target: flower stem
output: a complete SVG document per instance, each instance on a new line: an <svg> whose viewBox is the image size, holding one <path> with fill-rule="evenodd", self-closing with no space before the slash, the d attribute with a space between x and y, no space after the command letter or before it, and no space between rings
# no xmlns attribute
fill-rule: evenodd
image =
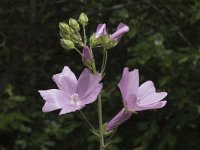
<svg viewBox="0 0 200 150"><path fill-rule="evenodd" d="M104 150L104 139L103 131L103 127L102 123L103 125L102 118L102 106L101 93L100 93L98 97L98 112L99 124L99 128L100 142L100 150Z"/></svg>
<svg viewBox="0 0 200 150"><path fill-rule="evenodd" d="M75 47L74 49L78 52L81 57L82 57L82 55L80 51Z"/></svg>
<svg viewBox="0 0 200 150"><path fill-rule="evenodd" d="M87 118L84 113L80 110L79 111L81 115L86 121L92 130L96 130L95 129L88 119Z"/></svg>
<svg viewBox="0 0 200 150"><path fill-rule="evenodd" d="M85 26L83 24L82 28L83 27L84 40L84 44L88 43L87 42L87 39L85 30Z"/></svg>
<svg viewBox="0 0 200 150"><path fill-rule="evenodd" d="M105 48L103 54L104 52L103 56L103 60L102 63L101 72L102 76L104 76L104 72L106 67L108 54L107 55L107 50Z"/></svg>
<svg viewBox="0 0 200 150"><path fill-rule="evenodd" d="M105 150L104 143L103 127L102 110L102 106L101 94L101 92L98 96L98 112L99 126L99 136L100 146L100 150ZM94 58L93 60L92 69L93 73L96 73L96 66ZM92 53L92 48L90 48L91 50Z"/></svg>
<svg viewBox="0 0 200 150"><path fill-rule="evenodd" d="M112 138L116 132L117 130L116 128L112 133L108 140L106 142L105 147L107 147L111 142Z"/></svg>

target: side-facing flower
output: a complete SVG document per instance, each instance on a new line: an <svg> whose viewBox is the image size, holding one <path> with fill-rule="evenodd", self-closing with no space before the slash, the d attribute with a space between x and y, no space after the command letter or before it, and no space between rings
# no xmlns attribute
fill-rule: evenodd
<svg viewBox="0 0 200 150"><path fill-rule="evenodd" d="M95 37L97 38L101 36L105 36L107 33L106 28L106 24L105 23L103 24L99 24L97 27L96 32L96 36Z"/></svg>
<svg viewBox="0 0 200 150"><path fill-rule="evenodd" d="M48 112L53 111L61 108L60 115L82 109L87 104L89 104L95 101L102 88L102 84L100 83L101 77L100 73L92 74L91 73L88 69L84 69L80 76L78 80L77 79L73 72L68 68L70 67L65 66L61 73L53 75L53 79L56 84L57 84L58 88L59 89L40 90L39 92L40 94L46 102L42 109L43 112Z"/></svg>
<svg viewBox="0 0 200 150"><path fill-rule="evenodd" d="M110 36L111 39L117 41L119 41L124 34L129 31L129 27L126 25L122 23L120 23L117 28L116 32L115 32L111 35Z"/></svg>
<svg viewBox="0 0 200 150"><path fill-rule="evenodd" d="M82 57L83 57L83 61L86 66L91 66L93 60L93 56L88 46L86 44L83 48Z"/></svg>
<svg viewBox="0 0 200 150"><path fill-rule="evenodd" d="M167 101L163 100L167 95L167 93L165 92L156 92L156 90L152 81L147 81L140 86L139 85L139 74L137 69L133 70L134 71L129 72L128 68L124 68L122 78L118 85L122 94L123 101L124 107L111 121L107 123L106 128L107 132L108 131L112 130L121 124L125 121L129 119L134 112L146 110L151 109L158 109L163 107L166 105Z"/></svg>
<svg viewBox="0 0 200 150"><path fill-rule="evenodd" d="M111 40L115 41L119 41L124 34L129 31L129 27L126 25L122 23L120 23L117 28L117 29L114 33L109 36ZM106 24L105 23L103 24L99 24L97 27L96 34L96 38L100 37L101 36L105 37L107 34L106 28Z"/></svg>

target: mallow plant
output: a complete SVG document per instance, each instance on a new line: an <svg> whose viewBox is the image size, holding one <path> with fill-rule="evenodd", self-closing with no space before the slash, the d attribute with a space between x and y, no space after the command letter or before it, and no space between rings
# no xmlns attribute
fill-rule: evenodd
<svg viewBox="0 0 200 150"><path fill-rule="evenodd" d="M87 39L85 28L88 24L89 20L85 13L81 13L78 20L70 18L68 22L59 22L60 34L61 38L60 42L63 48L67 50L74 50L80 55L85 68L78 78L67 65L63 69L60 73L53 75L52 79L56 84L58 89L38 90L43 99L44 99L45 103L42 109L43 112L48 112L60 109L59 115L63 115L71 112L79 111L84 119L89 125L93 133L99 138L100 150L105 150L110 143L113 136L119 126L126 121L133 115L143 110L156 109L164 107L167 101L163 100L168 94L165 92L156 92L153 81L147 81L140 85L139 84L139 70L135 69L131 71L126 66L123 70L122 77L118 84L122 97L123 104L122 108L111 120L104 123L102 119L103 115L102 108L102 96L101 92L103 85L100 81L104 78L108 55L108 50L116 46L125 33L129 31L129 27L125 23L120 23L114 33L107 32L106 24L104 23L98 25L96 31ZM97 130L82 111L86 106L97 101L98 105L98 116L99 126ZM93 53L95 48L101 48L103 52L102 59L102 64L100 68L96 68L95 59Z"/></svg>

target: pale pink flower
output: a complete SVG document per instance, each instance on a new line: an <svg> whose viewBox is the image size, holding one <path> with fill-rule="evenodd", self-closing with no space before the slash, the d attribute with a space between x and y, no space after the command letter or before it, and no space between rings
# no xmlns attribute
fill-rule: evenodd
<svg viewBox="0 0 200 150"><path fill-rule="evenodd" d="M129 31L129 27L126 25L122 23L120 23L117 28L117 29L114 33L110 35L110 37L112 40L119 41L124 34ZM107 33L106 29L106 25L105 23L103 24L99 24L97 27L96 34L96 38L100 37L101 36L105 36Z"/></svg>
<svg viewBox="0 0 200 150"><path fill-rule="evenodd" d="M96 38L100 37L101 36L105 36L107 33L106 28L106 24L104 23L105 24L100 24L97 26L96 33Z"/></svg>
<svg viewBox="0 0 200 150"><path fill-rule="evenodd" d="M117 41L119 41L124 34L129 31L129 27L126 25L122 23L120 23L117 28L116 32L115 32L111 35L110 36L111 39Z"/></svg>
<svg viewBox="0 0 200 150"><path fill-rule="evenodd" d="M102 84L100 83L101 77L100 73L92 74L91 73L88 69L84 69L80 76L78 80L77 79L73 72L71 71L69 67L65 66L61 73L53 75L53 79L56 84L57 84L58 88L59 89L40 90L39 92L40 94L46 102L42 109L43 112L48 112L53 111L61 108L60 115L82 109L87 104L89 104L95 101L100 92L102 88Z"/></svg>
<svg viewBox="0 0 200 150"><path fill-rule="evenodd" d="M124 68L123 75L121 80L118 85L122 94L123 101L124 107L111 121L107 123L107 127L106 127L108 131L113 129L125 121L129 119L134 112L146 110L151 109L158 109L163 107L166 105L167 101L163 100L167 95L167 93L165 92L156 92L156 90L152 81L147 81L140 86L139 85L139 74L137 69L133 70L134 71L129 72L128 68Z"/></svg>

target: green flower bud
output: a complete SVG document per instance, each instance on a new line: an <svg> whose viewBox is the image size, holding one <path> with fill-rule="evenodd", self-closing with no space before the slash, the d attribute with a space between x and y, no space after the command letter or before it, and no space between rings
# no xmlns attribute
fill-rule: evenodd
<svg viewBox="0 0 200 150"><path fill-rule="evenodd" d="M105 49L109 49L117 45L118 41L112 40L108 34L105 36L101 37L101 43Z"/></svg>
<svg viewBox="0 0 200 150"><path fill-rule="evenodd" d="M80 27L77 21L78 20L76 20L72 18L69 19L69 24L74 30L79 31L80 29Z"/></svg>
<svg viewBox="0 0 200 150"><path fill-rule="evenodd" d="M69 33L70 32L70 28L68 24L63 22L60 22L59 25L59 27L62 32Z"/></svg>
<svg viewBox="0 0 200 150"><path fill-rule="evenodd" d="M88 18L86 14L82 12L79 17L79 21L81 25L82 24L84 26L86 26L88 23Z"/></svg>
<svg viewBox="0 0 200 150"><path fill-rule="evenodd" d="M100 43L100 38L96 38L96 33L93 33L89 40L89 42L91 47L95 47L99 45Z"/></svg>
<svg viewBox="0 0 200 150"><path fill-rule="evenodd" d="M71 39L70 35L65 33L65 32L60 31L59 33L63 40L64 39L70 40Z"/></svg>
<svg viewBox="0 0 200 150"><path fill-rule="evenodd" d="M63 48L66 49L71 49L75 48L74 43L70 40L61 39L60 42Z"/></svg>

